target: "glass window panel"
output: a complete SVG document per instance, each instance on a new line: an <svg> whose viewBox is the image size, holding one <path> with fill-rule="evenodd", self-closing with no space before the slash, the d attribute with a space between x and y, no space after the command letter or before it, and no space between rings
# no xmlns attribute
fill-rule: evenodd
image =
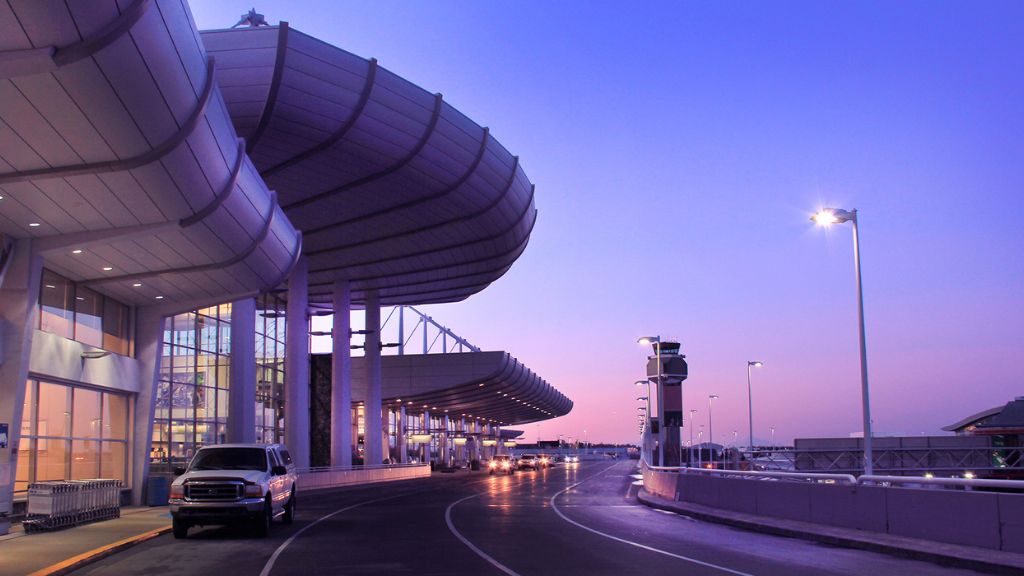
<svg viewBox="0 0 1024 576"><path fill-rule="evenodd" d="M70 431L68 426L70 417L68 397L69 393L69 387L49 383L39 382L38 419L36 426L36 435L41 436L67 436Z"/></svg>
<svg viewBox="0 0 1024 576"><path fill-rule="evenodd" d="M72 436L78 438L99 438L101 434L101 393L96 391L78 388L73 389Z"/></svg>
<svg viewBox="0 0 1024 576"><path fill-rule="evenodd" d="M217 443L216 438L217 426L215 421L198 421L196 425L196 437L197 447L203 445L213 444Z"/></svg>
<svg viewBox="0 0 1024 576"><path fill-rule="evenodd" d="M20 452L16 469L15 485L14 492L20 492L27 491L28 485L31 481L31 456L35 448L35 442L32 438L23 438L19 441Z"/></svg>
<svg viewBox="0 0 1024 576"><path fill-rule="evenodd" d="M34 404L34 400L33 396L34 390L34 380L26 380L26 386L23 407L21 430L21 435L26 435L33 434L31 426L33 422L34 412L32 408Z"/></svg>
<svg viewBox="0 0 1024 576"><path fill-rule="evenodd" d="M175 384L172 389L172 419L186 419L191 420L193 416L195 389L192 385L179 384Z"/></svg>
<svg viewBox="0 0 1024 576"><path fill-rule="evenodd" d="M230 354L231 338L231 331L230 324L222 321L219 325L220 334L219 339L218 352L225 355Z"/></svg>
<svg viewBox="0 0 1024 576"><path fill-rule="evenodd" d="M103 328L103 349L122 355L129 355L129 310L127 306L111 298L105 298L104 303L102 324Z"/></svg>
<svg viewBox="0 0 1024 576"><path fill-rule="evenodd" d="M95 441L90 441L72 440L72 447L71 474L70 479L74 480L81 479L90 479L99 477L99 442Z"/></svg>
<svg viewBox="0 0 1024 576"><path fill-rule="evenodd" d="M64 440L44 439L38 439L36 443L37 447L37 464L35 481L62 480L66 479L68 459L67 448L68 442Z"/></svg>
<svg viewBox="0 0 1024 576"><path fill-rule="evenodd" d="M230 367L228 364L224 363L225 357L220 357L219 360L221 364L217 366L217 384L219 388L226 389L230 388Z"/></svg>
<svg viewBox="0 0 1024 576"><path fill-rule="evenodd" d="M207 352L216 352L217 346L217 321L204 316L198 316L197 321L197 327L199 331L200 339L200 350Z"/></svg>
<svg viewBox="0 0 1024 576"><path fill-rule="evenodd" d="M172 359L172 380L177 382L190 383L194 383L195 377L195 351L189 348L175 347Z"/></svg>
<svg viewBox="0 0 1024 576"><path fill-rule="evenodd" d="M43 269L40 299L40 330L47 332L69 339L73 337L73 312L72 301L73 285L66 279L48 270Z"/></svg>
<svg viewBox="0 0 1024 576"><path fill-rule="evenodd" d="M126 464L127 444L120 442L103 442L101 446L100 461L100 477L107 479L120 479L127 487Z"/></svg>
<svg viewBox="0 0 1024 576"><path fill-rule="evenodd" d="M162 381L157 383L155 406L155 418L166 419L170 417L171 399L171 383Z"/></svg>
<svg viewBox="0 0 1024 576"><path fill-rule="evenodd" d="M85 344L97 347L102 347L103 341L102 321L103 297L95 291L79 286L75 291L75 332L74 339Z"/></svg>
<svg viewBox="0 0 1024 576"><path fill-rule="evenodd" d="M231 303L226 303L219 306L219 315L221 319L229 319L231 314Z"/></svg>
<svg viewBox="0 0 1024 576"><path fill-rule="evenodd" d="M217 389L217 410L216 415L219 420L226 420L228 416L229 406L229 400L228 391L225 389Z"/></svg>
<svg viewBox="0 0 1024 576"><path fill-rule="evenodd" d="M216 364L217 360L216 355L200 352L196 360L197 365L196 370L195 383L199 385L216 386Z"/></svg>
<svg viewBox="0 0 1024 576"><path fill-rule="evenodd" d="M205 419L213 416L215 409L215 389L213 388L200 386L195 388L194 402L196 419Z"/></svg>
<svg viewBox="0 0 1024 576"><path fill-rule="evenodd" d="M103 405L103 430L102 437L114 439L127 439L127 430L129 422L129 400L127 396L115 394L104 394ZM159 383L165 386L166 391L166 383Z"/></svg>

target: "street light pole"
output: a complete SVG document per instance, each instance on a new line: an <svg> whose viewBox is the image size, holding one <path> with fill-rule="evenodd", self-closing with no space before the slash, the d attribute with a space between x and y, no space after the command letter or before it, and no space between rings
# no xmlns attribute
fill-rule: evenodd
<svg viewBox="0 0 1024 576"><path fill-rule="evenodd" d="M689 468L692 463L693 457L693 431L694 425L693 421L694 417L694 414L698 412L696 409L692 409L689 411L690 415L690 451L689 458L687 464Z"/></svg>
<svg viewBox="0 0 1024 576"><path fill-rule="evenodd" d="M711 453L710 459L713 460L714 458L713 436L712 417L712 403L713 399L716 399L720 396L712 394L708 396L709 406L708 422L709 440Z"/></svg>
<svg viewBox="0 0 1024 576"><path fill-rule="evenodd" d="M858 214L856 208L849 211L837 209L825 208L811 218L820 225L826 226L835 223L851 222L853 230L853 241L858 304L861 373L862 409L864 436L864 470L867 475L873 474L873 460L869 389L866 352L866 341L859 241Z"/></svg>
<svg viewBox="0 0 1024 576"><path fill-rule="evenodd" d="M752 402L751 379L751 367L754 366L758 367L763 366L763 363L759 361L748 361L747 366L748 401L749 434L749 442L748 446L752 453L753 451L753 436L752 413Z"/></svg>
<svg viewBox="0 0 1024 576"><path fill-rule="evenodd" d="M657 383L658 417L659 426L658 435L658 466L665 466L664 451L666 432L664 413L665 401L662 378L661 345L660 335L651 337L642 337L637 342L641 344L655 344L657 363Z"/></svg>

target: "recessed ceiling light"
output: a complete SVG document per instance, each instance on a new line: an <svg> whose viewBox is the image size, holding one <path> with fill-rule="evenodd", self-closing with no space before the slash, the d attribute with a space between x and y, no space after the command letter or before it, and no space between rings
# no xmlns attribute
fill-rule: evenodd
<svg viewBox="0 0 1024 576"><path fill-rule="evenodd" d="M113 268L109 266L106 266L101 269L104 271L112 271Z"/></svg>
<svg viewBox="0 0 1024 576"><path fill-rule="evenodd" d="M155 299L159 300L164 298L164 296L160 295L156 296L155 295Z"/></svg>
<svg viewBox="0 0 1024 576"><path fill-rule="evenodd" d="M132 286L135 287L140 287L143 285L140 283L133 283Z"/></svg>
<svg viewBox="0 0 1024 576"><path fill-rule="evenodd" d="M77 298L76 296L76 300L80 301L84 301L86 299L83 297L78 296Z"/></svg>
<svg viewBox="0 0 1024 576"><path fill-rule="evenodd" d="M32 227L37 227L41 226L41 224L37 222L36 222L29 223L29 226Z"/></svg>
<svg viewBox="0 0 1024 576"><path fill-rule="evenodd" d="M81 254L83 251L80 249L76 249L72 251L72 254Z"/></svg>

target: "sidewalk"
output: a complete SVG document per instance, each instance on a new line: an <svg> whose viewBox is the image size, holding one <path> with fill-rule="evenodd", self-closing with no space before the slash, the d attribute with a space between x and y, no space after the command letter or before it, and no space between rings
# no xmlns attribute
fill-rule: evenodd
<svg viewBox="0 0 1024 576"><path fill-rule="evenodd" d="M805 522L760 516L670 500L652 494L641 489L636 495L640 502L654 508L677 513L702 520L724 524L743 529L788 537L806 539L833 545L866 550L933 562L938 564L998 574L1024 574L1024 554L957 545L879 533L840 528Z"/></svg>
<svg viewBox="0 0 1024 576"><path fill-rule="evenodd" d="M120 518L88 524L52 532L25 534L19 526L12 527L11 533L0 537L0 576L29 575L36 576L65 574L87 562L106 556L145 540L170 531L171 520L166 506L160 507L134 507L122 508Z"/></svg>

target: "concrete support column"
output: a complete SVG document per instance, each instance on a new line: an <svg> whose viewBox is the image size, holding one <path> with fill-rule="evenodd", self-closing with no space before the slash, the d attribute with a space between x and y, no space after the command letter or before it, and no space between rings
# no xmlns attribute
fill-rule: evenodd
<svg viewBox="0 0 1024 576"><path fill-rule="evenodd" d="M155 307L141 307L137 309L135 343L136 358L139 363L139 392L135 398L131 456L132 482L132 504L138 506L144 504L146 496L145 490L148 479L156 399L156 390L161 362L164 319L161 311Z"/></svg>
<svg viewBox="0 0 1024 576"><path fill-rule="evenodd" d="M310 441L309 422L310 412L309 389L309 341L308 318L308 263L306 257L301 257L293 269L288 281L288 297L286 316L286 372L285 439L297 468L307 468L310 464Z"/></svg>
<svg viewBox="0 0 1024 576"><path fill-rule="evenodd" d="M506 450L501 436L501 427L496 425L495 430L496 438L497 442L496 447L498 451L497 453L501 454L505 454Z"/></svg>
<svg viewBox="0 0 1024 576"><path fill-rule="evenodd" d="M379 297L376 291L372 290L366 292L365 303L366 332L365 343L367 392L365 406L366 421L365 436L366 464L373 465L380 465L383 459L382 448L382 402L381 379L381 350Z"/></svg>
<svg viewBox="0 0 1024 576"><path fill-rule="evenodd" d="M331 402L332 406L331 431L331 466L351 466L353 449L352 422L352 384L351 337L351 298L350 283L344 280L334 282L333 303L334 312L332 336L333 346L332 384Z"/></svg>
<svg viewBox="0 0 1024 576"><path fill-rule="evenodd" d="M11 513L20 438L21 424L33 335L38 322L38 305L42 267L41 258L33 253L31 240L16 241L5 270L0 270L0 421L9 423L7 448L0 448L0 513ZM0 534L5 534L7 530L3 529ZM26 451L25 464L28 456Z"/></svg>
<svg viewBox="0 0 1024 576"><path fill-rule="evenodd" d="M231 321L229 407L227 429L227 441L233 443L249 443L256 442L256 376L255 333L256 301L252 298L231 302Z"/></svg>
<svg viewBox="0 0 1024 576"><path fill-rule="evenodd" d="M421 432L425 434L430 434L430 415L428 410L424 410L422 417L422 427ZM431 460L430 449L430 442L421 445L421 463L427 463Z"/></svg>
<svg viewBox="0 0 1024 576"><path fill-rule="evenodd" d="M398 462L404 464L408 462L406 429L407 417L405 405L401 405L399 408L399 424L397 430L397 438L396 443L398 450Z"/></svg>
<svg viewBox="0 0 1024 576"><path fill-rule="evenodd" d="M440 438L441 454L441 465L446 467L450 465L450 456L449 452L450 446L449 429L450 431L450 419L448 415L443 416L443 426L444 430Z"/></svg>

